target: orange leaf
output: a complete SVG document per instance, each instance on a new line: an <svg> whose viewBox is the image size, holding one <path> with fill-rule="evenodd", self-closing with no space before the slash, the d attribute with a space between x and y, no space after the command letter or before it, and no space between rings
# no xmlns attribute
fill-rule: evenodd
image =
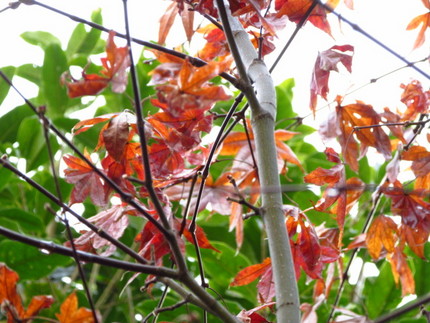
<svg viewBox="0 0 430 323"><path fill-rule="evenodd" d="M71 77L69 72L63 73L61 80L67 87L69 97L74 98L87 95L96 95L111 83L113 92L120 93L124 92L127 84L127 77L126 70L130 64L130 61L127 47L118 48L114 42L114 38L115 32L110 31L106 47L106 51L107 57L101 59L103 69L101 72L102 75L92 74L87 74L83 71L81 80L76 80Z"/></svg>
<svg viewBox="0 0 430 323"><path fill-rule="evenodd" d="M198 243L199 248L211 249L217 252L221 252L221 251L214 247L212 245L207 238L207 237L204 231L200 226L196 225L195 231L195 235ZM191 222L191 220L187 220L186 223L187 228L185 229L183 233L185 237L190 243L194 244L194 240L192 235L190 231L187 229L189 226Z"/></svg>
<svg viewBox="0 0 430 323"><path fill-rule="evenodd" d="M84 132L88 130L94 125L109 120L115 116L119 114L115 113L113 114L108 114L81 121L76 124L72 129L72 133L75 135Z"/></svg>
<svg viewBox="0 0 430 323"><path fill-rule="evenodd" d="M251 158L251 153L249 149L249 141L254 148L254 136L251 125L249 120L247 120L247 124L249 135L249 140L248 142L248 137L245 132L231 132L224 141L221 149L219 152L220 155L233 155L238 156L239 151L243 151L240 159L242 162L246 162L247 158ZM296 132L293 132L281 129L275 130L275 140L277 152L278 162L280 164L287 162L297 165L303 172L303 167L295 154L288 145L283 142L300 133Z"/></svg>
<svg viewBox="0 0 430 323"><path fill-rule="evenodd" d="M262 263L254 265L249 266L241 270L236 276L230 286L240 286L248 284L264 274L271 266L271 260L270 258L266 258Z"/></svg>
<svg viewBox="0 0 430 323"><path fill-rule="evenodd" d="M419 146L413 146L402 153L402 159L412 161L412 164L411 168L414 173L416 177L422 177L427 176L430 172L430 153L425 147Z"/></svg>
<svg viewBox="0 0 430 323"><path fill-rule="evenodd" d="M344 168L342 164L338 164L333 167L329 169L324 169L319 167L308 174L303 178L305 182L321 186L325 184L334 184L338 182L343 175Z"/></svg>
<svg viewBox="0 0 430 323"><path fill-rule="evenodd" d="M415 49L423 45L425 41L425 34L426 30L430 27L430 12L418 16L412 19L406 28L406 30L410 30L418 28L420 24L422 24L421 28L416 39L414 44L413 49Z"/></svg>
<svg viewBox="0 0 430 323"><path fill-rule="evenodd" d="M70 78L68 72L64 73L62 76L62 83L67 86L68 96L71 98L75 98L88 95L96 95L100 93L104 89L109 85L109 79L95 74L87 74L82 71L82 80L77 80Z"/></svg>
<svg viewBox="0 0 430 323"><path fill-rule="evenodd" d="M60 313L56 315L57 319L62 323L90 323L94 322L93 314L89 309L85 308L78 308L78 300L76 294L72 292L66 299L62 304L60 308Z"/></svg>
<svg viewBox="0 0 430 323"><path fill-rule="evenodd" d="M3 304L4 301L8 301L15 310L18 315L22 315L24 313L24 309L22 303L21 298L16 290L16 285L19 278L18 274L10 269L6 266L3 263L0 267L0 304ZM13 317L8 309L8 321L13 322Z"/></svg>
<svg viewBox="0 0 430 323"><path fill-rule="evenodd" d="M354 171L358 171L358 161L367 150L368 146L373 147L387 159L391 159L391 145L389 137L379 125L381 120L379 114L375 112L372 106L357 101L357 103L344 106L337 105L336 109L337 117L341 134L339 138L345 161ZM354 134L361 144L359 156L358 147ZM355 131L354 127L365 127Z"/></svg>
<svg viewBox="0 0 430 323"><path fill-rule="evenodd" d="M400 279L402 287L402 295L403 297L409 294L415 294L415 283L413 275L411 270L406 260L406 256L399 247L396 247L393 254L388 257L389 262L390 262L395 282L398 283Z"/></svg>
<svg viewBox="0 0 430 323"><path fill-rule="evenodd" d="M168 7L163 15L160 19L160 26L158 35L158 43L161 45L165 44L165 41L168 34L173 24L177 14L178 14L178 6L176 2L172 2Z"/></svg>
<svg viewBox="0 0 430 323"><path fill-rule="evenodd" d="M54 301L52 297L50 296L34 296L31 300L31 301L25 313L25 317L29 318L35 316L41 309L48 308L51 306Z"/></svg>
<svg viewBox="0 0 430 323"><path fill-rule="evenodd" d="M394 250L395 243L398 239L397 234L398 233L397 226L391 218L381 215L374 220L367 233L366 238L366 242L369 253L374 260L379 259L383 246L387 252L392 253Z"/></svg>
<svg viewBox="0 0 430 323"><path fill-rule="evenodd" d="M53 302L53 298L50 296L33 296L27 309L25 311L20 296L17 292L16 287L19 277L17 273L11 270L3 264L0 264L0 304L7 314L8 323L18 322L25 322L32 317L38 314L42 309L50 307Z"/></svg>

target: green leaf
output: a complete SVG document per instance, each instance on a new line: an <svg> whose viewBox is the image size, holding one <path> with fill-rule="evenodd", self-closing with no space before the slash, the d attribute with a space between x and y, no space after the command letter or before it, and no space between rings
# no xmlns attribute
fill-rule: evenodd
<svg viewBox="0 0 430 323"><path fill-rule="evenodd" d="M19 144L19 150L21 153L21 157L26 159L26 170L28 171L33 170L49 161L48 151L46 145L45 138L43 132L42 127L37 116L25 118L20 124L17 136L17 140ZM50 141L52 149L54 153L59 149L59 145L55 138L51 137Z"/></svg>
<svg viewBox="0 0 430 323"><path fill-rule="evenodd" d="M0 105L6 97L9 91L10 87L10 85L2 78L0 78ZM7 77L11 81L15 73L16 68L12 66L8 66L0 69Z"/></svg>
<svg viewBox="0 0 430 323"><path fill-rule="evenodd" d="M95 28L91 28L89 32L86 31L84 24L78 24L74 30L69 40L66 51L68 57L70 58L77 54L82 54L87 56L93 53L97 46L97 44L100 39L101 30ZM93 12L91 17L91 21L100 25L103 23L101 12L101 8Z"/></svg>
<svg viewBox="0 0 430 323"><path fill-rule="evenodd" d="M30 32L25 32L21 34L21 37L27 42L33 45L39 46L43 49L45 49L52 44L56 45L61 46L61 43L59 39L51 33L43 31L34 31Z"/></svg>
<svg viewBox="0 0 430 323"><path fill-rule="evenodd" d="M13 173L9 170L3 167L0 167L0 191L2 191L6 186L9 182L11 178Z"/></svg>
<svg viewBox="0 0 430 323"><path fill-rule="evenodd" d="M229 285L240 270L252 264L253 264L250 260L241 253L237 253L235 249L222 242L216 241L211 241L211 244L222 252L218 253L207 249L201 249L202 258L204 259L204 268L208 278L210 286L221 293L226 290L230 289ZM249 285L231 288L231 292L244 298L252 302L256 302L256 292L255 285ZM194 246L187 246L187 251L192 256L195 252ZM222 264L222 268L220 268L220 264Z"/></svg>
<svg viewBox="0 0 430 323"><path fill-rule="evenodd" d="M292 123L292 121L287 119L296 117L297 115L293 110L292 106L293 92L293 88L295 85L295 80L291 78L286 80L276 87L277 103L277 115L276 119L277 123L277 128L283 128L287 125Z"/></svg>
<svg viewBox="0 0 430 323"><path fill-rule="evenodd" d="M0 243L0 262L6 263L10 268L18 273L21 280L33 280L42 278L48 276L57 266L66 266L71 263L71 259L62 255L54 254L48 255L43 253L40 249L15 241L5 240Z"/></svg>
<svg viewBox="0 0 430 323"><path fill-rule="evenodd" d="M392 309L393 309L398 305L401 300L401 291L396 285L391 270L391 265L385 261L379 269L380 271L379 276L370 278L366 280L363 292L363 297L367 310L368 315L371 319L378 317Z"/></svg>
<svg viewBox="0 0 430 323"><path fill-rule="evenodd" d="M429 293L430 289L430 279L429 281L430 273L430 263L421 259L416 259L419 258L410 251L407 252L415 259L411 263L414 268L413 273L414 271L415 288L415 292L418 297ZM425 247L425 255L426 259L430 259L430 244L426 242Z"/></svg>
<svg viewBox="0 0 430 323"><path fill-rule="evenodd" d="M34 83L39 86L41 83L41 67L37 66L33 64L26 64L22 65L17 68L16 75L26 79L31 82Z"/></svg>
<svg viewBox="0 0 430 323"><path fill-rule="evenodd" d="M0 132L0 142L3 143L9 142L10 143L15 143L19 127L23 120L28 117L34 115L31 109L27 105L23 105L15 108L4 115L0 119L0 129L2 129Z"/></svg>
<svg viewBox="0 0 430 323"><path fill-rule="evenodd" d="M5 209L0 209L0 221L10 221L16 223L16 224L20 231L27 233L39 233L44 231L44 227L42 222L39 217L35 216L35 215L17 208L9 208Z"/></svg>
<svg viewBox="0 0 430 323"><path fill-rule="evenodd" d="M66 88L61 85L61 76L68 68L68 66L65 54L59 44L50 44L45 49L45 55L42 70L42 85L41 90L45 98L47 105L47 115L52 118L55 117L63 116L68 104L68 98Z"/></svg>

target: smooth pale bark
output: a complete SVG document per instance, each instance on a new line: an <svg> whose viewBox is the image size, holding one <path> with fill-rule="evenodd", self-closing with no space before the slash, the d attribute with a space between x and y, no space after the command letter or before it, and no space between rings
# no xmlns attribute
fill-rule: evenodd
<svg viewBox="0 0 430 323"><path fill-rule="evenodd" d="M223 21L226 33L230 32L234 39L229 39L230 47L237 64L240 59L238 67L242 79L249 79L253 82L254 88L249 87L249 91L245 94L251 107L252 117L252 124L256 146L256 152L259 176L262 194L262 216L268 239L275 285L277 310L277 323L300 323L299 299L291 250L285 224L285 218L282 206L283 205L277 161L276 148L274 134L274 129L276 114L276 94L272 78L264 62L259 60L255 49L249 39L249 35L245 31L237 18L232 16L227 1L224 0L225 14ZM223 18L222 8L219 8L221 18ZM228 19L229 29L224 20Z"/></svg>

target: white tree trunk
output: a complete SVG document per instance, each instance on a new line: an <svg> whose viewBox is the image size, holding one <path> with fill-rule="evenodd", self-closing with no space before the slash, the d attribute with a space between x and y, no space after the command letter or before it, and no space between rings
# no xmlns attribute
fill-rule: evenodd
<svg viewBox="0 0 430 323"><path fill-rule="evenodd" d="M249 39L249 35L245 31L237 18L232 16L227 1L223 1L226 9L226 17L230 26L232 36L242 63L237 61L239 57L234 57L243 81L248 78L254 83L254 89L250 88L249 93L245 93L251 108L252 116L252 124L256 146L257 163L262 194L262 216L268 238L276 293L277 323L300 323L299 298L291 250L288 235L286 231L285 218L282 207L283 203L278 169L274 130L276 114L276 94L272 78L264 62L259 60L255 49ZM229 40L230 47L233 54L235 56L234 44ZM228 32L226 21L222 21L227 34ZM239 66L243 63L242 68Z"/></svg>

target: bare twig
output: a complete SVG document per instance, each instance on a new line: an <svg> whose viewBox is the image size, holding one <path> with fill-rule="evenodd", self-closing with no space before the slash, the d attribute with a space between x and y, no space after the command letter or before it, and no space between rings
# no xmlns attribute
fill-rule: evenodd
<svg viewBox="0 0 430 323"><path fill-rule="evenodd" d="M125 270L127 271L138 272L155 275L161 277L177 279L179 275L177 271L164 267L147 265L134 263L111 258L103 257L93 254L76 250L77 255L81 261L96 263L106 266ZM74 253L72 249L59 245L49 241L45 241L27 236L0 226L0 235L4 236L12 240L18 241L37 248L46 250L52 253L60 254L72 258Z"/></svg>
<svg viewBox="0 0 430 323"><path fill-rule="evenodd" d="M408 60L403 57L395 51L374 37L365 31L358 25L352 22L344 17L340 14L335 11L332 7L323 3L319 0L316 0L318 3L320 5L327 10L332 13L340 20L344 22L349 25L356 31L364 36L385 50L392 55L399 59L405 63L410 67L425 77L430 80L430 75L424 71Z"/></svg>
<svg viewBox="0 0 430 323"><path fill-rule="evenodd" d="M99 319L97 314L92 296L88 286L86 277L81 264L74 241L72 232L70 227L69 222L63 209L62 214L63 217L61 221L65 224L67 236L71 246L73 253L73 257L77 266L84 290L91 309L93 318L95 323L99 323ZM59 202L63 204L63 200L58 179L57 172L55 166L54 158L51 145L49 138L49 129L48 125L47 120L44 115L46 109L41 107L39 110L39 117L42 123L44 137L48 152L49 159L52 173Z"/></svg>

